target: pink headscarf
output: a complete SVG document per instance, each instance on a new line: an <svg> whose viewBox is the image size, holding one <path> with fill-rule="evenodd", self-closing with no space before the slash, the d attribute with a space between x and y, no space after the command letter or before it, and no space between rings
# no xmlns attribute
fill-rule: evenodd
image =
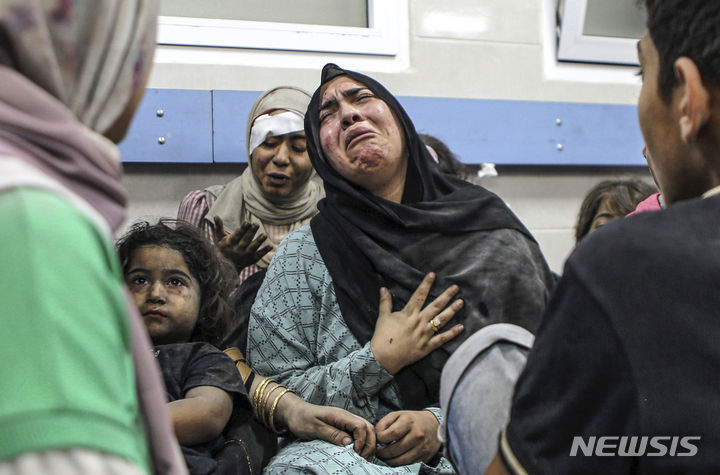
<svg viewBox="0 0 720 475"><path fill-rule="evenodd" d="M141 85L141 81L150 66L154 47L158 0L0 0L0 76L0 189L22 186L41 187L63 195L91 218L109 239L126 218L127 195L120 182L121 170L119 153L114 144L98 133L107 131L122 114ZM157 473L180 474L187 473L169 419L164 390L146 331L132 300L126 295L139 402L145 421L154 469Z"/></svg>
<svg viewBox="0 0 720 475"><path fill-rule="evenodd" d="M628 217L641 213L661 210L662 206L660 202L660 193L654 193L638 204L635 210L625 216Z"/></svg>

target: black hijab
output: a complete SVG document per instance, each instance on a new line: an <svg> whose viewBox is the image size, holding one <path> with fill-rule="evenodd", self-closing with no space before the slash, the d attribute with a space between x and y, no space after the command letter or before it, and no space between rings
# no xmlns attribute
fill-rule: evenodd
<svg viewBox="0 0 720 475"><path fill-rule="evenodd" d="M310 158L315 169L324 182L326 197L318 203L319 214L310 221L314 239L331 276L341 313L350 330L362 346L372 338L379 310L379 288L385 285L391 292L394 312L403 307L426 274L432 270L437 276L427 303L453 284L458 284L465 306L446 327L462 322L466 329L460 336L395 375L405 408L418 409L438 403L439 381L443 365L453 350L476 330L493 323L515 323L534 332L554 280L532 236L498 196L485 189L440 172L416 132L411 120L395 98L381 84L364 75L329 64L323 68L321 83L312 98L304 121ZM345 179L332 167L321 146L319 113L324 85L341 74L364 84L393 111L404 136L408 160L404 192L401 204L386 200Z"/></svg>

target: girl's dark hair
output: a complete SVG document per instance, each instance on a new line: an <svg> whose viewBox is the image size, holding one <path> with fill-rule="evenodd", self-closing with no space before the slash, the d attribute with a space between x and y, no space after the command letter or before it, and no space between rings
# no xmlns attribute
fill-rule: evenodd
<svg viewBox="0 0 720 475"><path fill-rule="evenodd" d="M633 211L640 202L657 191L654 187L642 181L633 179L618 179L602 181L589 190L583 201L579 212L575 229L576 242L589 233L594 218L601 204L607 200L610 210L618 216L623 216Z"/></svg>
<svg viewBox="0 0 720 475"><path fill-rule="evenodd" d="M141 246L152 245L168 247L181 253L192 276L198 281L200 289L200 301L198 319L190 341L200 341L209 343L221 349L220 345L227 332L231 309L228 299L232 288L230 283L234 281L234 271L231 265L217 256L211 243L204 238L197 228L186 222L164 219L155 224L144 222L135 223L126 234L117 241L117 248L124 274L129 271L129 266L135 251Z"/></svg>
<svg viewBox="0 0 720 475"><path fill-rule="evenodd" d="M439 161L438 165L440 170L444 173L453 175L463 179L467 179L469 173L467 168L449 148L446 144L436 137L428 134L418 134L422 142L427 146L431 147L436 153Z"/></svg>

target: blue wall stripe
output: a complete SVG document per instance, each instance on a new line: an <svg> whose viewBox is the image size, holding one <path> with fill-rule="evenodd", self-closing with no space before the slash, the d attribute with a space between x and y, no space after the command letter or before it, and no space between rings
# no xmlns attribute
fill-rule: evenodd
<svg viewBox="0 0 720 475"><path fill-rule="evenodd" d="M414 97L398 97L419 131L434 135L444 141L465 163L474 164L488 162L504 165L544 165L645 166L641 152L644 141L637 126L636 106L596 104ZM210 91L154 89L147 92L127 138L121 145L123 160L128 162L241 163L247 161L245 154L245 133L247 113L261 91ZM156 117L158 108L165 112L164 117ZM159 145L157 137L165 137L165 144Z"/></svg>
<svg viewBox="0 0 720 475"><path fill-rule="evenodd" d="M213 121L214 153L215 161L219 163L228 163L247 162L245 138L248 115L253 103L263 91L237 91L213 90Z"/></svg>
<svg viewBox="0 0 720 475"><path fill-rule="evenodd" d="M434 135L442 140L466 163L476 164L486 162L508 165L646 165L642 155L643 139L637 126L636 106L543 102L458 99L442 98L399 97L400 101L412 119L418 131Z"/></svg>
<svg viewBox="0 0 720 475"><path fill-rule="evenodd" d="M213 159L211 122L212 118L211 91L200 90L148 89L132 123L127 136L119 146L124 162L212 163ZM163 110L162 115L157 114L158 110Z"/></svg>

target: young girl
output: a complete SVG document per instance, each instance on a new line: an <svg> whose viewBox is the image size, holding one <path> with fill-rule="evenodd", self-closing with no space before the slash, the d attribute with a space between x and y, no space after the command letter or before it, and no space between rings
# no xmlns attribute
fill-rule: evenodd
<svg viewBox="0 0 720 475"><path fill-rule="evenodd" d="M161 368L169 397L169 408L176 435L191 473L200 474L212 473L218 468L213 456L225 443L222 433L231 417L234 405L250 408L246 390L232 360L216 347L224 336L229 309L226 299L229 290L224 275L227 271L216 257L211 245L192 227L178 224L174 228L162 221L152 226L146 222L137 224L117 243L126 283L132 294L155 347L155 354Z"/></svg>
<svg viewBox="0 0 720 475"><path fill-rule="evenodd" d="M370 457L376 445L372 424L340 408L313 405L304 401L276 382L253 374L238 351L231 351L232 359L218 349L224 336L229 308L226 298L234 269L218 259L212 246L194 226L163 221L153 225L145 222L137 224L117 243L126 283L135 300L155 347L155 352L163 374L170 402L169 407L175 430L191 474L222 473L257 473L275 452L276 436L264 427L274 430L285 428L301 439L322 439L338 445L347 445L354 441L353 448L362 457ZM241 460L233 460L233 454L218 457L219 467L214 458L220 448L238 441L243 448ZM226 441L223 436L232 414L232 439ZM247 393L253 394L252 407ZM243 385L241 372L248 381Z"/></svg>

